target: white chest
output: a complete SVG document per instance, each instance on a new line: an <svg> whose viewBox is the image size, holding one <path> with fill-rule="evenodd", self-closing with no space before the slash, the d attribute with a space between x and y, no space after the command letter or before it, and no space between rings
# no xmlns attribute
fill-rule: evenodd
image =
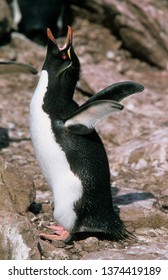
<svg viewBox="0 0 168 280"><path fill-rule="evenodd" d="M80 180L71 170L65 154L58 143L57 143L51 128L50 120L47 114L42 110L43 99L47 88L48 80L48 76L47 71L43 70L37 87L35 92L32 98L30 106L30 131L33 144L36 156L42 171L48 183L53 191L55 208L54 212L54 216L62 226L69 230L72 228L76 220L76 214L73 208L74 207L74 203L80 199L82 195L82 185Z"/></svg>

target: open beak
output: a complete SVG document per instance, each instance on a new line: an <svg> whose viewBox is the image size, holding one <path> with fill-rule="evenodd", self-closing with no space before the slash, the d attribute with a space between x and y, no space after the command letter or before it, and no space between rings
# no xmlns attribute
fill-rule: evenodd
<svg viewBox="0 0 168 280"><path fill-rule="evenodd" d="M68 28L67 35L65 43L62 47L58 47L60 51L66 49L66 48L70 48L72 45L73 35L73 31L71 27L69 25ZM47 35L50 40L57 46L57 44L56 40L53 35L50 29L48 27L47 30Z"/></svg>

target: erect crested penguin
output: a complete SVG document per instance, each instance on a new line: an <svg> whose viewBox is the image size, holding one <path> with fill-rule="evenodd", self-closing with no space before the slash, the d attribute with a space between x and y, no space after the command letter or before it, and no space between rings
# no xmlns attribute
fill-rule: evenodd
<svg viewBox="0 0 168 280"><path fill-rule="evenodd" d="M66 42L62 48L58 47L55 39L49 28L47 29L48 41L48 47L46 57L39 82L31 101L30 110L30 130L36 156L42 171L48 183L53 190L54 200L54 217L63 228L67 230L72 238L83 233L103 235L113 240L118 240L127 238L129 234L126 230L118 214L114 211L111 190L109 165L105 149L100 138L95 130L95 125L112 113L123 109L123 105L117 102L134 93L142 91L144 88L141 84L129 81L114 84L96 94L80 106L73 100L73 96L76 84L80 76L80 63L72 45L72 28L68 27Z"/></svg>
<svg viewBox="0 0 168 280"><path fill-rule="evenodd" d="M28 64L15 62L13 61L0 61L0 74L4 74L17 73L26 73L37 74L37 70L32 66Z"/></svg>

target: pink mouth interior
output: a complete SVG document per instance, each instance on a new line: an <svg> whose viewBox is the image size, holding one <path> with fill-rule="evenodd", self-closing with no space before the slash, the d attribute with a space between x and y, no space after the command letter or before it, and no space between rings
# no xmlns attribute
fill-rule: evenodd
<svg viewBox="0 0 168 280"><path fill-rule="evenodd" d="M72 43L72 39L73 33L72 29L69 25L68 27L68 30L65 44L61 47L58 47L60 51L65 49L68 45L70 43ZM47 30L47 35L50 40L56 45L57 45L56 39L54 37L50 29L48 27Z"/></svg>

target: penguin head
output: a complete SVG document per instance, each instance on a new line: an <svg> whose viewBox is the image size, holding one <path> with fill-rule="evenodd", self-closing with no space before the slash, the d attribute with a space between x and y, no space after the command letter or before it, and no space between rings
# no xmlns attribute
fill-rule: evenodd
<svg viewBox="0 0 168 280"><path fill-rule="evenodd" d="M48 43L48 47L46 59L43 68L44 69L51 72L52 70L52 75L60 79L68 76L67 73L71 74L70 75L71 80L74 80L73 79L77 81L79 80L80 70L80 63L76 54L75 53L72 43L73 39L73 33L72 29L69 25L68 28L67 35L65 43L62 47L59 47L50 29L49 28L47 29Z"/></svg>

